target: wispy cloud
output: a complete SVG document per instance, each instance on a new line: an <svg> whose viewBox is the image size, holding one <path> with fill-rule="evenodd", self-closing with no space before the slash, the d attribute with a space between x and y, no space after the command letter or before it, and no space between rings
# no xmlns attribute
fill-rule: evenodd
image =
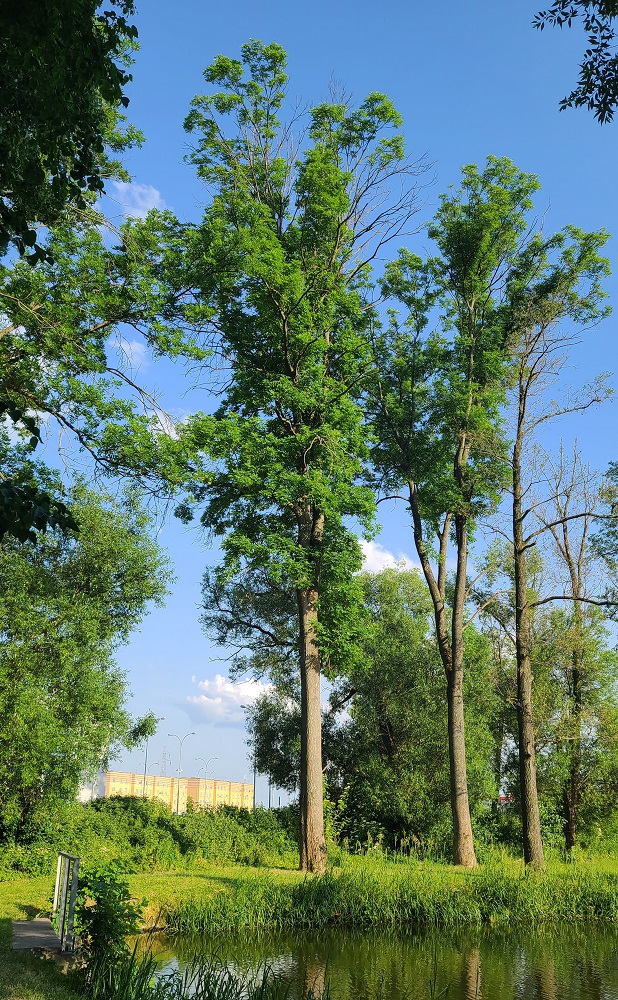
<svg viewBox="0 0 618 1000"><path fill-rule="evenodd" d="M420 568L419 563L414 561L406 554L402 552L395 554L376 542L372 541L361 540L360 544L363 555L363 569L369 572L377 573L387 568L409 569Z"/></svg>
<svg viewBox="0 0 618 1000"><path fill-rule="evenodd" d="M109 338L108 347L117 351L122 368L126 368L136 371L144 367L148 364L150 359L148 347L144 341L133 339L129 340L121 336L113 336Z"/></svg>
<svg viewBox="0 0 618 1000"><path fill-rule="evenodd" d="M139 218L145 218L149 210L154 208L163 210L168 207L159 191L154 186L132 182L124 182L114 181L113 184L116 194L115 200L120 204L124 215Z"/></svg>
<svg viewBox="0 0 618 1000"><path fill-rule="evenodd" d="M235 682L218 673L214 678L199 680L194 676L192 680L200 693L186 696L187 711L195 722L209 722L216 725L239 726L244 724L244 706L249 705L263 694L271 689L272 685L258 680L246 680Z"/></svg>

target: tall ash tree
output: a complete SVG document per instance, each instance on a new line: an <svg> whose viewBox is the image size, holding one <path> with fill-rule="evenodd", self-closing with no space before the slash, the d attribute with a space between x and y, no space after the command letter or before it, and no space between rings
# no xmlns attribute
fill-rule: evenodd
<svg viewBox="0 0 618 1000"><path fill-rule="evenodd" d="M195 503L202 506L201 524L222 539L221 581L265 576L294 595L297 618L296 640L301 692L301 868L319 872L326 864L323 813L320 695L321 671L353 648L357 595L352 575L361 562L358 544L345 522L351 517L368 527L375 511L372 492L356 483L367 448L357 395L368 368L366 343L368 262L385 240L404 229L417 204L413 180L418 168L405 157L399 115L385 96L373 93L355 110L344 100L320 104L309 112L305 131L298 141L279 117L286 97L286 56L280 46L253 41L242 47L242 61L218 56L203 75L218 92L195 98L185 127L198 140L191 159L213 195L200 227L186 230L184 258L176 277L184 291L182 320L210 336L215 363L223 368L220 407L214 415L196 414L181 428L177 449L184 457ZM260 628L256 619L245 623L248 640Z"/></svg>
<svg viewBox="0 0 618 1000"><path fill-rule="evenodd" d="M520 770L520 793L524 855L526 863L538 868L544 865L537 789L531 654L532 603L528 580L528 561L530 550L542 532L566 522L562 515L533 531L528 531L527 526L536 507L530 500L526 471L526 453L531 451L535 435L541 426L563 414L584 411L608 395L602 379L578 395L566 394L562 402L547 399L547 390L555 381L563 366L569 346L578 339L582 327L598 321L606 314L601 283L608 270L608 261L598 254L608 237L606 232L588 234L572 226L548 238L534 233L520 254L503 308L505 335L515 366L513 402L514 426L511 460L511 502L517 674L518 747Z"/></svg>
<svg viewBox="0 0 618 1000"><path fill-rule="evenodd" d="M425 261L405 251L387 270L383 291L405 310L403 321L393 309L389 328L374 337L375 390L370 406L375 439L372 458L381 494L403 499L410 513L416 549L433 603L436 635L446 678L454 864L476 865L468 795L463 684L466 606L469 602L468 553L470 536L479 517L495 509L508 478L505 441L501 419L510 364L499 314L525 231L535 179L519 171L509 160L489 157L483 172L472 165L464 168L461 190L443 195L438 212L428 231L440 254ZM447 559L451 540L455 545L456 570L452 593L447 585ZM427 332L434 320L438 330Z"/></svg>

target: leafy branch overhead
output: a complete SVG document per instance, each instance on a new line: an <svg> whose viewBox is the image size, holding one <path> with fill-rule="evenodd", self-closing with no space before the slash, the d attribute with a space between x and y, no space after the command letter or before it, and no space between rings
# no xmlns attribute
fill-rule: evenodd
<svg viewBox="0 0 618 1000"><path fill-rule="evenodd" d="M134 128L123 129L122 109L129 103L123 90L132 77L127 71L128 55L138 33L129 20L135 12L133 0L111 0L102 11L97 0L28 0L6 0L0 6L0 62L2 66L0 137L0 258L12 243L33 262L46 257L48 252L37 240L37 226L54 224L69 206L81 209L103 190L105 177L116 175L129 179L113 155L141 138Z"/></svg>
<svg viewBox="0 0 618 1000"><path fill-rule="evenodd" d="M551 7L537 13L533 25L541 30L548 26L571 28L574 22L581 25L587 36L587 45L580 66L579 78L576 86L560 103L561 110L570 107L587 107L601 123L611 122L618 106L618 59L616 29L616 21L618 17L618 3L614 0L555 0Z"/></svg>

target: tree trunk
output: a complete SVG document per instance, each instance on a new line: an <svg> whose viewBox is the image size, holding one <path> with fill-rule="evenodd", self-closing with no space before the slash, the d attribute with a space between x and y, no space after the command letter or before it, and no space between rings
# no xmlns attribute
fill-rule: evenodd
<svg viewBox="0 0 618 1000"><path fill-rule="evenodd" d="M301 763L300 786L300 868L305 871L322 872L326 867L326 849L324 833L321 728L321 709L320 662L316 634L318 589L297 590L300 643L301 707Z"/></svg>
<svg viewBox="0 0 618 1000"><path fill-rule="evenodd" d="M537 783L535 738L532 703L532 691L533 679L530 656L531 634L527 579L526 550L523 528L521 453L523 442L523 422L525 401L520 398L520 411L512 464L513 478L513 518L514 572L516 616L517 704L519 747L520 793L524 855L525 863L535 868L542 868L545 864L540 824Z"/></svg>
<svg viewBox="0 0 618 1000"><path fill-rule="evenodd" d="M451 807L453 823L453 863L473 868L476 864L468 795L463 686L463 625L465 605L467 569L467 524L464 516L457 514L455 521L457 548L457 566L453 600L451 642L451 669L447 673L447 686Z"/></svg>
<svg viewBox="0 0 618 1000"><path fill-rule="evenodd" d="M583 696L582 691L582 660L581 649L577 648L573 653L571 709L572 713L572 720L571 739L569 757L569 771L563 794L563 814L565 843L566 849L570 852L577 842L578 818L581 783L581 717ZM579 636L581 636L582 617L578 607L576 614L576 620L579 626Z"/></svg>
<svg viewBox="0 0 618 1000"><path fill-rule="evenodd" d="M453 863L471 868L476 866L468 793L463 690L463 614L465 599L467 548L467 534L457 526L458 546L458 565L455 600L451 616L451 637L449 641L445 599L447 546L452 515L447 515L440 538L440 557L437 580L434 574L424 540L422 524L414 484L409 482L410 508L413 520L415 545L432 599L437 641L447 681L448 733L450 789L450 798L453 826Z"/></svg>
<svg viewBox="0 0 618 1000"><path fill-rule="evenodd" d="M467 781L467 773L464 718L463 679L463 670L450 670L447 676L448 729L450 775L450 791L453 826L453 864L471 867L476 867L476 863L470 814Z"/></svg>

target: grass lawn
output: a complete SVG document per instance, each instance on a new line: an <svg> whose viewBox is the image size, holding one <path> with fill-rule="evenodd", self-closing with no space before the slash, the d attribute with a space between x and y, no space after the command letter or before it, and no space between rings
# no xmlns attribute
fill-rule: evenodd
<svg viewBox="0 0 618 1000"><path fill-rule="evenodd" d="M26 878L0 884L0 997L4 1000L75 1000L75 993L68 988L65 978L54 961L45 961L27 952L15 952L11 951L12 935L12 920L28 918L49 913L50 907L49 899L53 892L54 878Z"/></svg>
<svg viewBox="0 0 618 1000"><path fill-rule="evenodd" d="M267 926L316 926L331 922L362 926L395 926L401 921L423 921L456 925L514 919L543 921L570 917L618 919L618 858L583 859L573 864L550 862L547 872L537 876L525 874L521 861L496 860L472 873L443 864L347 856L324 878L307 877L295 870L280 868L268 869L234 865L223 867L205 865L200 870L136 874L128 877L131 893L138 900L146 898L145 922L148 927L168 920L180 930ZM29 954L11 951L11 920L49 914L53 876L46 878L23 878L0 883L0 999L5 1000L70 1000L75 997L55 963L43 961Z"/></svg>
<svg viewBox="0 0 618 1000"><path fill-rule="evenodd" d="M169 910L188 899L204 899L213 897L221 892L230 896L254 882L262 882L266 879L276 884L291 885L302 882L305 876L299 871L288 869L273 869L257 868L237 865L226 867L204 867L202 871L151 873L138 874L127 877L133 898L147 900L143 913L146 926L150 927L156 924L161 910ZM2 887L0 883L0 901L2 898Z"/></svg>

